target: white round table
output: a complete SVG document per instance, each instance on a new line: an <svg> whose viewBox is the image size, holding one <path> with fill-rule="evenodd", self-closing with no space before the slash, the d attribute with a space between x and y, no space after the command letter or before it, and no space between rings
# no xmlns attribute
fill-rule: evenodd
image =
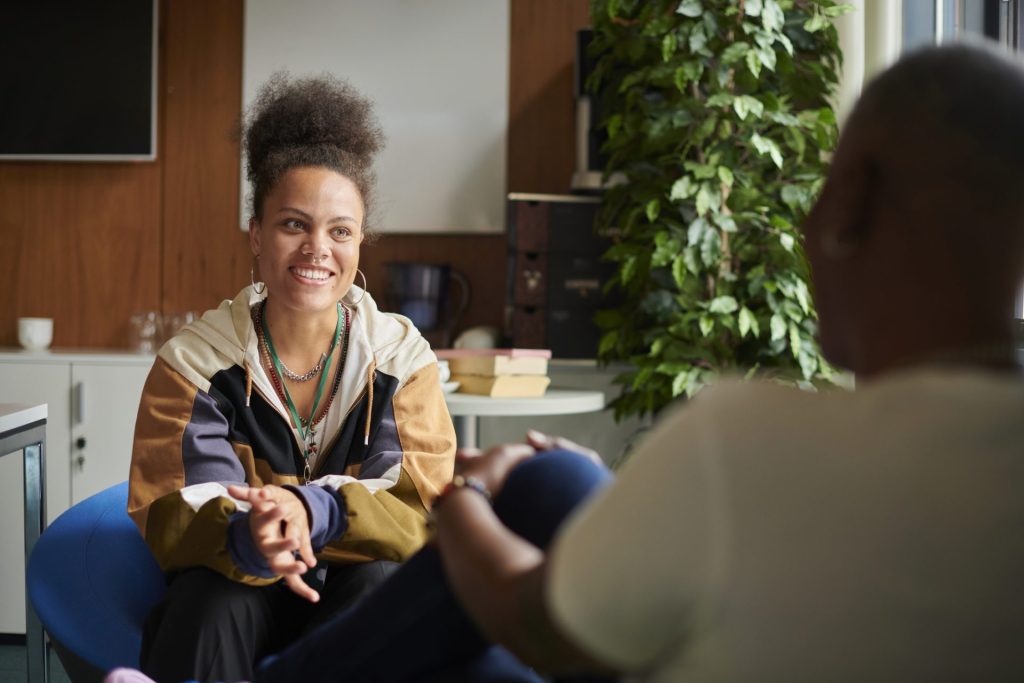
<svg viewBox="0 0 1024 683"><path fill-rule="evenodd" d="M457 437L457 443L460 448L477 447L478 419L482 416L525 416L575 414L601 411L605 406L605 395L600 391L549 389L543 396L530 398L496 398L468 394L452 393L445 395L449 411L453 419Z"/></svg>

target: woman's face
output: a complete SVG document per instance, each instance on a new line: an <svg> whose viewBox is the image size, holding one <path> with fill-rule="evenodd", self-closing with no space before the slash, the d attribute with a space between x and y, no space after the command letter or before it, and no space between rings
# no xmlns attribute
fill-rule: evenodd
<svg viewBox="0 0 1024 683"><path fill-rule="evenodd" d="M360 192L350 179L332 170L315 167L301 167L288 170L264 199L262 220L250 222L250 241L253 254L258 257L260 278L266 283L267 293L274 303L297 311L318 312L330 309L347 293L355 278L363 232L364 208Z"/></svg>

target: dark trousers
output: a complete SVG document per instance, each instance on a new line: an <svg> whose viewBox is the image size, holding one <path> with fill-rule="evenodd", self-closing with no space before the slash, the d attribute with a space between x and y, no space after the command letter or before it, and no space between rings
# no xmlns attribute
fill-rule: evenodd
<svg viewBox="0 0 1024 683"><path fill-rule="evenodd" d="M256 673L257 683L318 682L400 682L485 681L489 683L536 682L542 680L502 649L488 644L457 602L446 578L436 549L429 546L417 553L373 593L278 653L263 660ZM560 524L577 505L612 478L607 470L577 453L554 451L538 455L515 467L494 503L495 513L508 528L540 548L546 548Z"/></svg>
<svg viewBox="0 0 1024 683"><path fill-rule="evenodd" d="M161 683L176 683L187 680L232 682L252 679L255 664L351 606L390 575L398 565L392 562L371 563L329 567L319 604L312 604L294 594L281 583L261 587L247 586L228 579L212 570L198 568L182 572L173 578L164 597L150 613L145 624L140 661L143 672Z"/></svg>

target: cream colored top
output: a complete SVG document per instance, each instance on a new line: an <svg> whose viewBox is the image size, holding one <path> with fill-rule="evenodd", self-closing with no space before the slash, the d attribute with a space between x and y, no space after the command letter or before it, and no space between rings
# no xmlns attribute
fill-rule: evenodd
<svg viewBox="0 0 1024 683"><path fill-rule="evenodd" d="M770 384L721 383L660 422L622 470L617 482L571 518L552 546L548 606L563 631L594 656L629 671L644 681L1024 681L1024 540L1024 381L1015 376L921 369L872 382L853 393L810 394Z"/></svg>

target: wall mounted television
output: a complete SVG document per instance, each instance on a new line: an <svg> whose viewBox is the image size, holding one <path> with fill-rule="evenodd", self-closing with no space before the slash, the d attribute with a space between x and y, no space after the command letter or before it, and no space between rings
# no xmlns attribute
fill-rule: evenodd
<svg viewBox="0 0 1024 683"><path fill-rule="evenodd" d="M0 2L0 160L77 161L154 161L157 149L157 0L103 0L95 3L70 0L38 0L34 2Z"/></svg>

